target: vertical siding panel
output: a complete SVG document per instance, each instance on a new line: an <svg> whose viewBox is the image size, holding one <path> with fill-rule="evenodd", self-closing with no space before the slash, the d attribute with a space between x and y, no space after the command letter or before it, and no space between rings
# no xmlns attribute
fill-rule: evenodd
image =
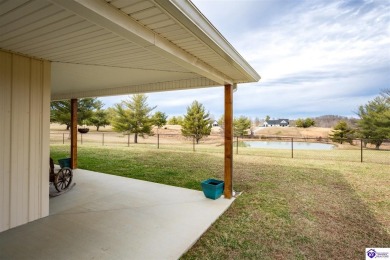
<svg viewBox="0 0 390 260"><path fill-rule="evenodd" d="M49 147L51 69L49 61L41 61L6 52L0 50L0 172L0 232L8 229L48 215L49 211L49 173L48 169Z"/></svg>
<svg viewBox="0 0 390 260"><path fill-rule="evenodd" d="M30 86L30 59L28 58L17 55L13 55L12 78L12 105L11 118L12 118L11 127L11 205L10 220L11 228L28 222L28 184L29 180L28 173L29 168L28 166L29 162L28 158L29 150L29 98L30 94L29 90Z"/></svg>
<svg viewBox="0 0 390 260"><path fill-rule="evenodd" d="M0 232L1 232L10 228L10 220L9 216L10 212L10 172L10 151L11 147L10 140L11 118L11 86L12 82L11 78L12 56L11 54L0 51L0 126L1 124L0 133Z"/></svg>
<svg viewBox="0 0 390 260"><path fill-rule="evenodd" d="M41 163L42 169L40 177L41 189L40 188L41 194L40 200L41 204L41 217L49 216L49 176L48 165L50 154L50 111L51 89L51 63L48 61L43 61L43 77L42 102L42 113L41 136L41 145L42 143L41 152L41 157L42 161Z"/></svg>
<svg viewBox="0 0 390 260"><path fill-rule="evenodd" d="M42 74L42 62L37 60L31 60L31 78L30 101L30 125L29 166L29 216L29 221L39 218L40 214L39 208L40 190L41 186L39 182L42 170L41 159L41 147L42 113Z"/></svg>

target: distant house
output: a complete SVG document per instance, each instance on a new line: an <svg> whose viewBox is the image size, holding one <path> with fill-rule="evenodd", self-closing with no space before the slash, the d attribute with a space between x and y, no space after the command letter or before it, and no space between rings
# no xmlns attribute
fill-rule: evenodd
<svg viewBox="0 0 390 260"><path fill-rule="evenodd" d="M266 127L289 127L289 119L278 119L276 120L268 120L264 122L263 126Z"/></svg>
<svg viewBox="0 0 390 260"><path fill-rule="evenodd" d="M215 119L214 122L212 124L213 127L218 127L219 125L217 121Z"/></svg>

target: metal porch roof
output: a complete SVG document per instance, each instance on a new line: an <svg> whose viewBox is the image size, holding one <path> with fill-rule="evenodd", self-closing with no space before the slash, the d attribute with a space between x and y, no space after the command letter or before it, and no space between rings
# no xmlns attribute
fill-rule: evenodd
<svg viewBox="0 0 390 260"><path fill-rule="evenodd" d="M227 84L259 81L260 77L250 66L210 23L190 1L172 0L23 0L8 0L0 2L0 48L8 51L51 61L52 65L52 100L61 99L124 94L217 86Z"/></svg>

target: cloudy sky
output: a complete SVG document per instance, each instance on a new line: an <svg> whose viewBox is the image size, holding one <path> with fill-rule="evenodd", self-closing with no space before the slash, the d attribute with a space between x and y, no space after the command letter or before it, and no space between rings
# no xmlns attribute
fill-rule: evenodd
<svg viewBox="0 0 390 260"><path fill-rule="evenodd" d="M263 78L257 83L241 84L234 96L234 112L236 117L242 115L263 118L268 114L273 118L294 118L325 115L329 114L347 116L354 116L358 106L374 98L382 89L390 87L390 0L297 0L293 1L283 0L192 0L200 10ZM217 118L223 113L223 88L202 89L161 93L148 94L149 105L157 105L157 110L167 113L169 116L185 114L187 106L195 99L204 104L207 110ZM127 97L115 97L103 98L103 101L108 107Z"/></svg>

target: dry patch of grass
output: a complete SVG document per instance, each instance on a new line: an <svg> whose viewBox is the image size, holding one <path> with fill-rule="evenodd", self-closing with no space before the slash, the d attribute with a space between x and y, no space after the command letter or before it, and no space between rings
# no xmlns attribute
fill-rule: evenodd
<svg viewBox="0 0 390 260"><path fill-rule="evenodd" d="M317 138L319 137L324 138L328 138L329 134L330 133L332 129L330 128L312 127L308 128L288 127L260 127L255 130L255 134L257 135L274 136L285 136L301 138Z"/></svg>
<svg viewBox="0 0 390 260"><path fill-rule="evenodd" d="M359 259L364 257L365 247L388 247L390 243L390 176L387 168L382 165L366 163L340 162L332 160L325 160L277 158L248 154L234 156L234 189L243 192L224 215L219 219L183 257L185 259L240 259L244 258L255 259L331 259L341 257L345 259ZM79 167L91 170L200 190L200 181L210 177L223 178L223 155L219 152L197 152L150 149L144 146L134 146L129 148L79 147ZM54 145L52 149L52 156L57 159L68 155L68 146Z"/></svg>

